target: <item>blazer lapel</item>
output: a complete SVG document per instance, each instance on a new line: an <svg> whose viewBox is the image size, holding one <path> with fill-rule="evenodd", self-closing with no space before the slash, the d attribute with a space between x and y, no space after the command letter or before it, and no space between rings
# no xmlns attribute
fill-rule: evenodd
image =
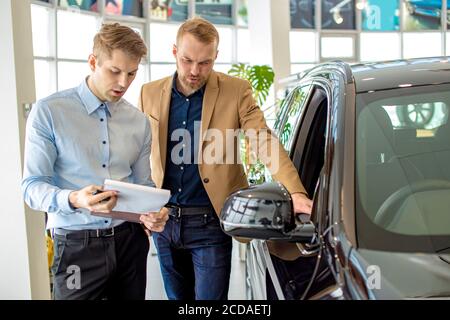
<svg viewBox="0 0 450 320"><path fill-rule="evenodd" d="M201 127L200 144L199 153L202 149L201 147L204 140L204 136L209 126L212 116L217 99L219 91L218 80L218 76L213 70L207 82L204 95L202 109Z"/></svg>
<svg viewBox="0 0 450 320"><path fill-rule="evenodd" d="M159 132L159 142L161 159L161 163L163 170L164 174L165 168L167 151L168 129L168 120L169 116L170 104L172 85L172 81L173 77L170 77L163 86L161 91L160 102L160 107Z"/></svg>

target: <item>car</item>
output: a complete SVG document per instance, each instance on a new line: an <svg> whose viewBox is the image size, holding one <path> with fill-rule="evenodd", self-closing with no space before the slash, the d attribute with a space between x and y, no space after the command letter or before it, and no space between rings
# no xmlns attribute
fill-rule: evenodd
<svg viewBox="0 0 450 320"><path fill-rule="evenodd" d="M442 10L442 0L407 0L405 3L408 11L410 15L419 15L427 17L435 18L440 19ZM450 3L447 1L447 23L450 23Z"/></svg>
<svg viewBox="0 0 450 320"><path fill-rule="evenodd" d="M289 155L313 203L311 215L294 215L289 193L280 182L270 181L234 192L227 198L220 215L222 229L231 236L249 239L246 258L247 295L248 299L401 299L450 298L450 120L448 116L450 105L450 57L425 58L351 65L338 61L321 64L296 77L295 85L283 103L274 126L274 131ZM432 123L423 124L401 121L397 115L408 105L436 107ZM294 261L285 261L270 253L269 249L273 244L284 245L294 242L301 256Z"/></svg>

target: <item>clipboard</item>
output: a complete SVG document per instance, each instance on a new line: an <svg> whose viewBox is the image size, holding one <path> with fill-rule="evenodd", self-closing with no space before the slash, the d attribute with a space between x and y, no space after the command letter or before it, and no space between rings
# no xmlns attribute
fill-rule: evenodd
<svg viewBox="0 0 450 320"><path fill-rule="evenodd" d="M137 223L141 223L140 218L141 214L138 214L130 212L116 211L112 211L108 213L102 212L98 212L94 211L90 213L93 214L91 215L109 218L118 219L131 222Z"/></svg>
<svg viewBox="0 0 450 320"><path fill-rule="evenodd" d="M168 190L151 187L129 183L115 180L105 179L104 184L104 191L111 190L119 191L116 205L110 213L100 212L91 212L92 215L123 220L138 223L140 223L140 216L149 212L159 212L163 206L167 203L170 198L170 191Z"/></svg>

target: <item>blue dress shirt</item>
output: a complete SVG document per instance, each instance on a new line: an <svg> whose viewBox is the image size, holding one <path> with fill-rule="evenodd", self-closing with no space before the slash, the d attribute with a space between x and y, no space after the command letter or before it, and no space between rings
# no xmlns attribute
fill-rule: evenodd
<svg viewBox="0 0 450 320"><path fill-rule="evenodd" d="M211 206L211 203L200 177L197 161L198 151L198 146L202 108L205 87L203 87L188 97L179 92L176 87L176 81L177 73L173 78L168 126L167 158L166 162L163 188L171 190L171 197L168 203L183 207ZM179 135L175 132L174 139L170 138L176 129L182 129L178 132L184 132L189 135L189 138ZM172 157L172 151L175 149L176 158ZM180 148L180 144L185 147ZM188 153L183 152L188 149ZM181 151L177 152L179 148Z"/></svg>
<svg viewBox="0 0 450 320"><path fill-rule="evenodd" d="M78 87L59 92L37 102L30 113L27 123L25 150L25 163L22 187L25 202L33 209L48 212L47 228L63 228L75 230L108 228L119 224L124 221L93 216L86 209L74 209L69 203L68 199L70 192L81 189L91 184L102 185L105 178L144 185L152 186L149 157L150 153L151 132L148 120L144 114L123 99L113 103L100 101L88 87L85 80Z"/></svg>

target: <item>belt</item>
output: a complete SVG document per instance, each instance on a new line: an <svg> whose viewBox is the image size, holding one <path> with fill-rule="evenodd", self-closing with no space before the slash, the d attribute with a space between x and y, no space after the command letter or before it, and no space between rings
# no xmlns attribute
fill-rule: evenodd
<svg viewBox="0 0 450 320"><path fill-rule="evenodd" d="M84 239L87 237L91 238L95 238L112 237L117 233L128 229L132 230L132 223L128 222L125 222L115 227L103 229L99 229L91 230L93 229L85 230L69 230L61 228L54 228L54 234L57 235L66 237L66 239Z"/></svg>
<svg viewBox="0 0 450 320"><path fill-rule="evenodd" d="M215 213L214 208L209 206L207 207L182 207L171 205L166 206L169 210L169 215L175 217L185 216L190 215L203 215L211 213Z"/></svg>

